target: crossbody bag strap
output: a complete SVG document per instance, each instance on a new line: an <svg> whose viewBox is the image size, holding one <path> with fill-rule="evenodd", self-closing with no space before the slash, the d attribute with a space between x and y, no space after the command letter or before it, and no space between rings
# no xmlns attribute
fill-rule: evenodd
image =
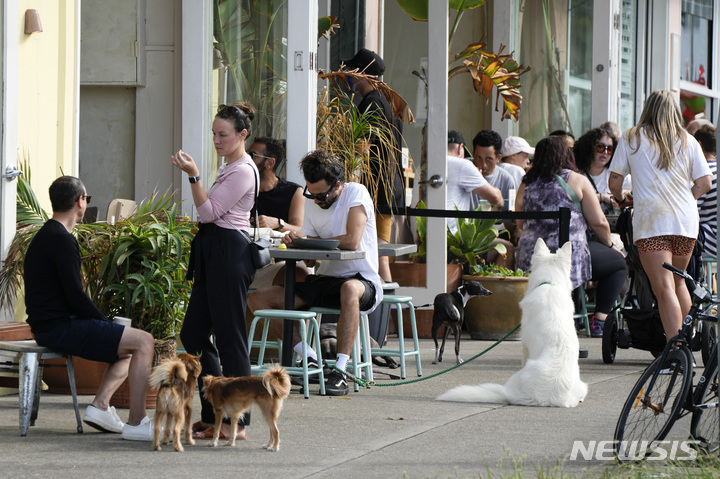
<svg viewBox="0 0 720 479"><path fill-rule="evenodd" d="M559 175L555 173L555 177L559 184L564 188L568 195L574 203L579 210L582 215L583 211L582 206L576 194L563 178Z"/></svg>
<svg viewBox="0 0 720 479"><path fill-rule="evenodd" d="M253 207L255 220L254 237L252 241L258 241L259 239L258 214L257 213L257 202L259 193L258 190L259 189L258 178L259 174L250 166L255 178L255 203ZM241 233L241 235L249 239L249 235L248 235L239 229L223 217L223 220L235 230Z"/></svg>

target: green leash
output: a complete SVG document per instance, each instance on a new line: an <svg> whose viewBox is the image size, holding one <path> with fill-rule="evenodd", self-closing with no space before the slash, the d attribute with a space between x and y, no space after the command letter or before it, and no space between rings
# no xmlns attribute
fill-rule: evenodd
<svg viewBox="0 0 720 479"><path fill-rule="evenodd" d="M360 386L368 389L373 386L382 387L396 386L410 384L430 379L458 368L480 357L494 348L506 339L520 328L520 325L518 325L496 342L481 352L466 361L430 375L420 378L402 381L385 383L377 383L373 381L368 381L361 378L358 378L346 371L341 370L333 365L332 368L346 375L350 379L355 382Z"/></svg>

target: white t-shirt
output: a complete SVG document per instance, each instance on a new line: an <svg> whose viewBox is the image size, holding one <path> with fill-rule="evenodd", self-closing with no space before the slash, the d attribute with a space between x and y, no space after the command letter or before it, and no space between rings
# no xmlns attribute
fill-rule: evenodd
<svg viewBox="0 0 720 479"><path fill-rule="evenodd" d="M497 166L495 168L492 174L482 177L491 185L500 190L506 205L508 205L511 196L514 198L518 187L512 174L505 170ZM479 202L482 198L472 192L471 199L471 210L475 210L479 204Z"/></svg>
<svg viewBox="0 0 720 479"><path fill-rule="evenodd" d="M596 176L588 174L593 181L596 189L598 193L603 194L611 194L609 188L608 183L610 175L610 168L603 168L603 170L600 174ZM627 190L632 189L632 184L631 175L627 175L624 179L622 189Z"/></svg>
<svg viewBox="0 0 720 479"><path fill-rule="evenodd" d="M522 183L522 179L526 173L524 169L521 167L513 164L507 163L501 161L497 166L501 167L508 172L514 177L516 185L518 186Z"/></svg>
<svg viewBox="0 0 720 479"><path fill-rule="evenodd" d="M711 173L698 142L691 136L687 134L687 149L680 153L680 140L676 141L676 159L667 170L661 170L657 165L660 156L642 132L640 138L640 145L636 153L634 146L628 145L626 137L621 138L611 164L611 170L621 175L632 174L634 211L633 216L633 241L640 239L666 235L679 235L691 238L697 238L699 219L697 204L690 189L694 181Z"/></svg>
<svg viewBox="0 0 720 479"><path fill-rule="evenodd" d="M484 186L487 182L471 160L449 156L447 156L447 197L446 210L453 210L468 211L470 210L471 196L472 192L477 188ZM447 218L447 225L454 234L457 230L456 218Z"/></svg>
<svg viewBox="0 0 720 479"><path fill-rule="evenodd" d="M376 225L372 200L366 188L361 184L349 182L343 184L343 188L337 200L327 209L323 209L314 204L314 200L306 199L304 218L302 230L305 235L323 238L329 238L343 235L347 233L347 221L350 209L356 206L363 206L367 216L367 222L358 251L365 251L365 258L349 260L322 260L316 274L338 277L349 277L359 273L375 286L375 303L371 309L363 312L370 312L375 309L382 299L383 290L381 280L378 273L378 255Z"/></svg>

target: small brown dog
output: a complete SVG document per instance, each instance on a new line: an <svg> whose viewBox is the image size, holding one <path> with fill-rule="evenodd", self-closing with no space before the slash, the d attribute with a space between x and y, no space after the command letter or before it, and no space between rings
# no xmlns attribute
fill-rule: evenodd
<svg viewBox="0 0 720 479"><path fill-rule="evenodd" d="M231 378L207 376L203 377L203 395L213 405L216 422L211 447L217 447L223 417L229 417L232 427L227 445L234 446L237 433L237 423L241 415L250 410L253 401L260 408L270 431L270 442L262 447L270 451L279 451L279 433L277 422L285 398L289 395L291 387L290 377L281 366L272 366L260 377L241 377Z"/></svg>
<svg viewBox="0 0 720 479"><path fill-rule="evenodd" d="M192 415L192 402L194 393L201 370L199 358L183 352L175 358L165 361L156 367L150 377L149 382L152 387L158 390L156 409L154 420L154 437L153 450L160 450L160 435L163 418L165 418L165 430L162 444L169 444L171 429L173 432L173 444L176 451L183 451L180 439L183 423L185 431L185 442L192 445L195 443L193 438L190 424Z"/></svg>

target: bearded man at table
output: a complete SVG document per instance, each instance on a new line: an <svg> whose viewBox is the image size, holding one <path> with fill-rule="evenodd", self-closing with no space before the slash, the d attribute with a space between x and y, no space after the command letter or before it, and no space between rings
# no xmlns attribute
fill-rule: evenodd
<svg viewBox="0 0 720 479"><path fill-rule="evenodd" d="M365 258L348 260L323 260L316 269L316 274L308 275L304 282L298 282L295 286L295 305L299 310L317 306L340 309L337 331L337 349L336 368L345 371L359 325L360 312L371 313L382 300L382 283L378 273L378 260L376 227L372 200L366 188L361 184L345 181L345 167L335 156L324 150L317 150L307 154L300 164L306 183L303 195L307 198L302 232L309 238L335 239L340 241L339 250L365 251ZM248 302L251 309L284 309L283 286L274 286L251 293ZM345 374L334 369L326 376L325 393L334 396L346 395L349 391ZM317 354L307 345L308 367L317 367ZM291 232L283 237L283 242L288 246L293 246L297 234ZM294 350L301 355L302 347L299 338L296 334ZM277 321L270 326L277 332L281 331L281 322Z"/></svg>

